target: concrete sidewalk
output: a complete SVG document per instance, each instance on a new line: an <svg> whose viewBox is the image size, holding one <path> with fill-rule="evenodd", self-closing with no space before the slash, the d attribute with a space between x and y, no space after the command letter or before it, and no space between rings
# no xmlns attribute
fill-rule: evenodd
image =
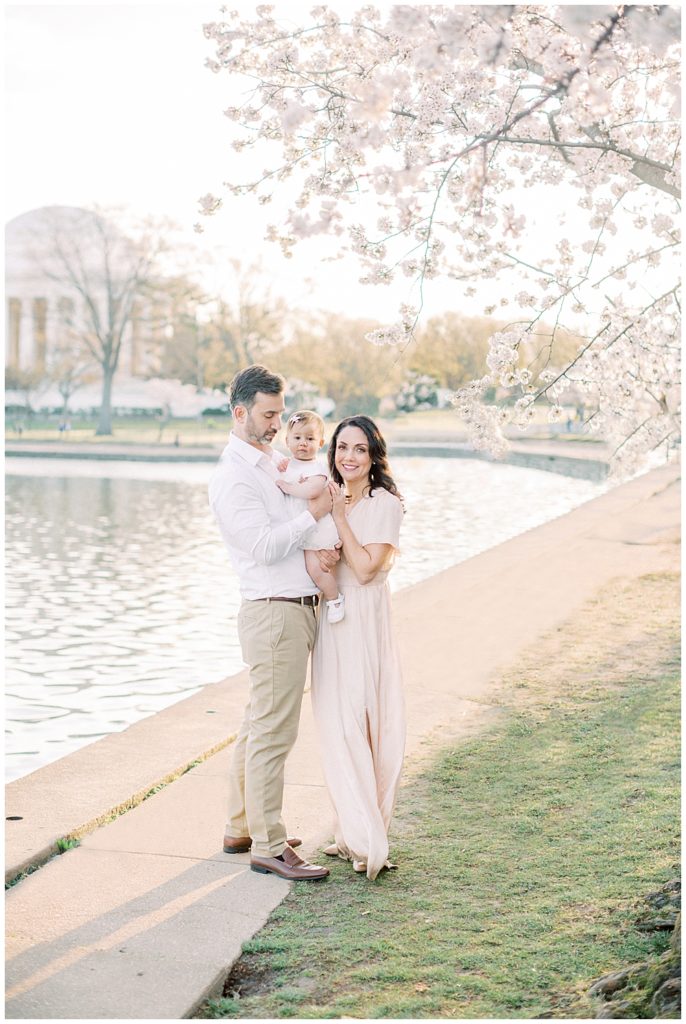
<svg viewBox="0 0 686 1024"><path fill-rule="evenodd" d="M218 992L244 941L258 931L290 888L282 879L250 873L248 855L229 857L221 853L229 734L238 727L247 690L244 672L126 730L9 785L6 814L23 816L23 822L7 822L11 848L10 869L44 855L55 839L90 823L203 756L202 762L122 816L87 833L81 846L50 862L9 890L7 901L7 1018L182 1018L191 1015L204 998ZM610 579L679 568L679 468L672 465L638 478L563 516L394 595L395 620L402 656L408 703L408 769L416 768L436 745L487 725L500 711L489 704L489 684L523 649L566 618ZM329 808L321 776L310 707L306 697L298 742L288 762L285 810L289 830L304 837L306 857L329 839Z"/></svg>

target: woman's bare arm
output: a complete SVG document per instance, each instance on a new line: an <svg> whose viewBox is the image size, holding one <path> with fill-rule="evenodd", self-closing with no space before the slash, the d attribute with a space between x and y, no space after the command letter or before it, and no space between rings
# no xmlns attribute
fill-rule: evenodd
<svg viewBox="0 0 686 1024"><path fill-rule="evenodd" d="M332 513L343 548L345 559L352 569L359 583L364 585L372 581L384 565L390 553L393 549L393 545L385 543L374 543L363 546L358 541L348 522L345 512L345 500L342 493L334 496Z"/></svg>

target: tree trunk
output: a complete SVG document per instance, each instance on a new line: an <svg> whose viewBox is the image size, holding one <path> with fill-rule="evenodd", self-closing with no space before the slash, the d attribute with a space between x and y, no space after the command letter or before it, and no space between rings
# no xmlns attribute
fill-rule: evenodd
<svg viewBox="0 0 686 1024"><path fill-rule="evenodd" d="M112 424L111 401L112 388L114 372L110 367L103 368L103 382L101 403L99 415L99 420L96 432L96 436L112 435Z"/></svg>
<svg viewBox="0 0 686 1024"><path fill-rule="evenodd" d="M69 401L71 393L68 389L64 390L58 387L63 401L62 411L61 415L63 420L66 421L68 414L68 409Z"/></svg>
<svg viewBox="0 0 686 1024"><path fill-rule="evenodd" d="M204 374L202 362L201 341L199 325L196 320L195 339L195 349L194 353L195 359L196 390L199 394L204 388Z"/></svg>

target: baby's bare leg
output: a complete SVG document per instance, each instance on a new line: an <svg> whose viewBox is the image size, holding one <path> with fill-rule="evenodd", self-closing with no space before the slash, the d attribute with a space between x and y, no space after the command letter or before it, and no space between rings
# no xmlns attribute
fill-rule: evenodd
<svg viewBox="0 0 686 1024"><path fill-rule="evenodd" d="M327 600L335 600L338 595L338 587L335 575L322 569L315 550L305 550L305 557L307 572L314 582L322 592Z"/></svg>

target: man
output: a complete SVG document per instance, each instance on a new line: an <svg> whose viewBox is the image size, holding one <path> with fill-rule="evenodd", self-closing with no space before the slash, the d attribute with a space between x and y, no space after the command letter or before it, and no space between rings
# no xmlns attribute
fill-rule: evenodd
<svg viewBox="0 0 686 1024"><path fill-rule="evenodd" d="M243 659L250 668L250 699L235 745L229 779L229 813L224 845L225 853L251 852L251 870L278 875L290 880L315 880L328 876L328 869L307 863L292 849L303 842L297 838L289 840L281 817L283 797L285 761L296 739L309 654L314 644L317 589L307 573L301 544L308 530L333 507L329 490L308 502L308 509L291 518L286 498L273 481L277 475L271 444L282 424L284 379L262 366L254 364L236 375L230 386L229 398L233 417L233 430L209 486L210 504L239 579L242 602L237 621ZM327 561L330 567L339 555L331 553Z"/></svg>

